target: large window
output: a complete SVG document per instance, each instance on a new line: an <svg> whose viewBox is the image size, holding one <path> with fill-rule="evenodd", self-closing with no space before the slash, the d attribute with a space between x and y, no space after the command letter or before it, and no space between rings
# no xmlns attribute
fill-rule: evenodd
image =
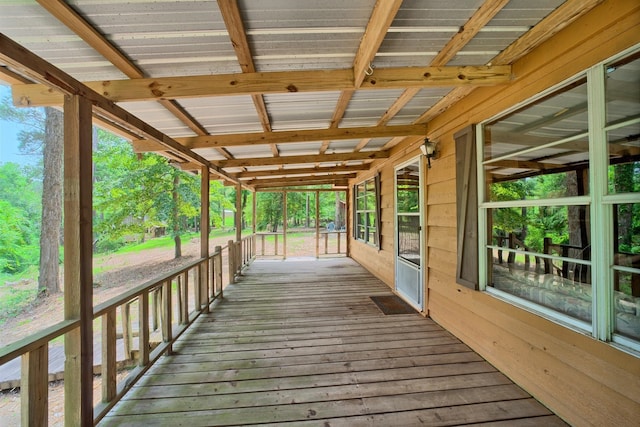
<svg viewBox="0 0 640 427"><path fill-rule="evenodd" d="M356 239L378 247L380 243L379 230L379 177L375 176L355 186L354 197L355 204L354 215L354 236Z"/></svg>
<svg viewBox="0 0 640 427"><path fill-rule="evenodd" d="M478 134L479 199L480 241L480 286L489 292L606 341L614 341L640 351L640 54L596 66L564 85L481 125Z"/></svg>

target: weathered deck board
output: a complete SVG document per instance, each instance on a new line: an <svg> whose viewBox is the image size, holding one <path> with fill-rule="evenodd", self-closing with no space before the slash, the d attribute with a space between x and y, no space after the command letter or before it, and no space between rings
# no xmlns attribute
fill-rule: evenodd
<svg viewBox="0 0 640 427"><path fill-rule="evenodd" d="M384 316L368 296L390 294L389 289L348 258L312 262L255 262L239 282L225 290L225 297L208 316L201 318L175 345L175 354L162 359L104 419L101 425L169 425L173 426L254 425L390 426L480 424L497 425L563 425L562 421L440 326L417 314Z"/></svg>

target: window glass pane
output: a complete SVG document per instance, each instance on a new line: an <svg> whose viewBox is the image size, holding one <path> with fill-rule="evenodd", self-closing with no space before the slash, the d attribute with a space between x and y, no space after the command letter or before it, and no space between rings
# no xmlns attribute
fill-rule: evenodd
<svg viewBox="0 0 640 427"><path fill-rule="evenodd" d="M586 81L583 80L563 89L563 91L543 98L536 103L497 120L497 121L484 127L484 159L487 160L541 145L576 135L586 133L588 129ZM548 152L544 150L536 155L540 158L557 155L553 149L549 148Z"/></svg>
<svg viewBox="0 0 640 427"><path fill-rule="evenodd" d="M640 207L640 203L631 203L627 204L613 205L614 227L614 252L629 255L640 255ZM636 268L640 267L630 263L630 259L626 259L626 263L616 263L619 265ZM634 262L640 262L640 256L637 257L639 259Z"/></svg>
<svg viewBox="0 0 640 427"><path fill-rule="evenodd" d="M575 257L583 260L582 250L589 246L588 206L536 206L534 207L522 207L491 209L492 235L505 237L511 234L524 245L524 249L540 253L549 253L544 244L565 245L572 247L564 256Z"/></svg>
<svg viewBox="0 0 640 427"><path fill-rule="evenodd" d="M610 64L606 69L607 71L605 84L606 92L606 100L607 122L609 124L621 121L628 118L640 116L640 59L636 58L632 60L626 58L622 63Z"/></svg>
<svg viewBox="0 0 640 427"><path fill-rule="evenodd" d="M639 122L607 132L608 147L609 155L608 188L610 194L640 192L640 120Z"/></svg>
<svg viewBox="0 0 640 427"><path fill-rule="evenodd" d="M375 243L376 245L376 231L375 227L370 227L368 228L367 243L374 245Z"/></svg>
<svg viewBox="0 0 640 427"><path fill-rule="evenodd" d="M365 199L363 196L359 196L356 200L357 205L356 208L358 210L364 210L365 208Z"/></svg>
<svg viewBox="0 0 640 427"><path fill-rule="evenodd" d="M417 265L420 265L420 234L419 225L420 217L417 215L398 215L397 219L398 223L398 256Z"/></svg>
<svg viewBox="0 0 640 427"><path fill-rule="evenodd" d="M616 332L631 338L640 339L640 203L618 204L613 206L614 226L614 265L633 269L637 271L624 271L614 270L613 278L615 327Z"/></svg>
<svg viewBox="0 0 640 427"><path fill-rule="evenodd" d="M555 173L540 174L539 170L536 175L529 173L522 173L513 177L514 178L504 179L499 176L500 171L496 171L496 174L486 173L488 190L487 195L490 201L507 201L560 198L574 196L579 196L588 194L588 170L583 168Z"/></svg>
<svg viewBox="0 0 640 427"><path fill-rule="evenodd" d="M397 187L397 213L415 213L419 212L419 163L416 162L412 164L400 169L396 171Z"/></svg>
<svg viewBox="0 0 640 427"><path fill-rule="evenodd" d="M375 213L376 205L376 200L375 193L371 192L373 193L367 193L366 201L366 205L365 209L367 210L374 211Z"/></svg>
<svg viewBox="0 0 640 427"><path fill-rule="evenodd" d="M500 247L491 249L490 264L492 274L490 286L582 320L591 321L591 302L590 267L581 261L589 261L591 254L588 236L587 210L585 206L541 206L537 207L492 209L491 216L493 223L493 245ZM539 255L548 255L567 259L552 259ZM508 249L522 251L527 253L517 253Z"/></svg>

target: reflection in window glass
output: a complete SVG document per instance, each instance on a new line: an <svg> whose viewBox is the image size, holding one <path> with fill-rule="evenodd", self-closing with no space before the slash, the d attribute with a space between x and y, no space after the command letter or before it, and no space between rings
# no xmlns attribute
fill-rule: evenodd
<svg viewBox="0 0 640 427"><path fill-rule="evenodd" d="M405 215L401 216L398 216L398 255L404 259L417 265L420 265L420 231L419 223L420 219L419 215Z"/></svg>
<svg viewBox="0 0 640 427"><path fill-rule="evenodd" d="M607 135L609 156L608 187L609 194L632 193L640 192L640 118L636 123L609 131Z"/></svg>
<svg viewBox="0 0 640 427"><path fill-rule="evenodd" d="M485 167L488 191L487 196L491 202L498 201L508 201L550 199L588 195L588 170L582 167L572 170L555 173L542 174L538 173L534 175L530 173L519 174L508 180L499 178L494 174L495 168L491 167Z"/></svg>
<svg viewBox="0 0 640 427"><path fill-rule="evenodd" d="M614 237L613 247L614 251L614 264L627 269L622 271L614 267L614 277L613 286L615 325L616 332L631 338L640 338L640 203L613 205Z"/></svg>
<svg viewBox="0 0 640 427"><path fill-rule="evenodd" d="M586 81L582 80L556 94L544 98L535 103L485 126L484 131L484 156L486 160L520 152L527 149L560 140L568 137L587 133L588 127ZM544 157L548 153L541 153L538 157Z"/></svg>
<svg viewBox="0 0 640 427"><path fill-rule="evenodd" d="M491 276L490 286L555 310L580 320L590 321L591 317L592 294L589 263L591 255L588 233L587 211L586 206L534 206L491 209L493 247L490 252Z"/></svg>
<svg viewBox="0 0 640 427"><path fill-rule="evenodd" d="M618 63L611 64L606 67L606 78L605 82L606 100L607 124L616 123L634 117L640 116L640 58L626 59Z"/></svg>

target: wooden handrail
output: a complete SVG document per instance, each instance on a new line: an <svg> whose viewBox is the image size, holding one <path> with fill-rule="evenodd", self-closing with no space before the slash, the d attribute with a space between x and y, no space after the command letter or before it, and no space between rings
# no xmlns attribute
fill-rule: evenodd
<svg viewBox="0 0 640 427"><path fill-rule="evenodd" d="M171 271L162 277L144 283L94 307L93 319L102 319L102 401L94 409L94 423L98 423L162 354L170 354L174 342L193 322L200 314L208 310L212 303L223 296L223 251L227 251L230 260L229 283L233 282L235 276L255 258L255 235L250 235L237 242L230 241L228 246L218 246L212 255ZM33 420L33 414L29 414L44 397L45 403L48 390L46 362L49 342L81 326L79 320L66 320L0 349L0 366L18 357L23 357L21 380L25 395L21 396L23 419ZM137 358L138 367L132 370L125 380L117 385L116 378L118 364L116 360L116 315L119 307L121 311L123 340L126 344L125 358L130 360L133 335L131 305L138 303L138 334L139 350ZM150 340L150 320L162 331L163 342L152 351ZM174 293L179 304L175 314L172 301ZM189 300L193 296L193 311L189 312ZM150 309L149 298L160 313ZM41 418L46 419L48 414L37 414ZM210 268L201 268L206 262ZM193 281L188 278L191 272ZM174 291L174 281L177 285Z"/></svg>

